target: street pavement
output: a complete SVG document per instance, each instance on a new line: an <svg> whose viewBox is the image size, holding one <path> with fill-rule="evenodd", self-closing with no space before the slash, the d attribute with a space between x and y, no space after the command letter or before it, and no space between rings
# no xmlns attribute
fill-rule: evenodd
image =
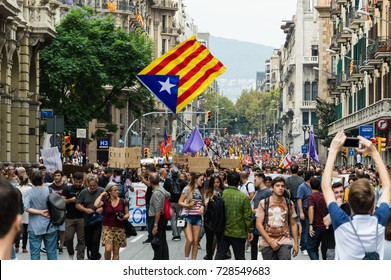
<svg viewBox="0 0 391 280"><path fill-rule="evenodd" d="M137 236L128 238L127 241L127 248L120 248L120 260L153 260L153 252L152 248L150 244L143 244L142 242L147 239L147 235L146 231L139 230ZM184 260L184 253L185 239L183 231L181 237L181 241L171 241L172 235L170 229L167 232L167 240L169 248L169 252L170 260ZM198 250L198 254L197 259L201 261L206 254L205 246L206 248L206 240L205 235L201 242L201 249ZM23 253L19 252L17 255L17 260L30 260L30 253ZM57 256L59 260L69 260L66 248L64 246L62 254L58 254ZM301 253L296 257L292 260L309 260L309 257L302 255ZM41 259L46 261L46 254L41 252ZM250 252L246 252L246 259L249 260L251 259ZM104 248L100 247L100 252L103 257ZM76 246L77 242L75 238L74 245ZM234 261L234 258L230 259Z"/></svg>

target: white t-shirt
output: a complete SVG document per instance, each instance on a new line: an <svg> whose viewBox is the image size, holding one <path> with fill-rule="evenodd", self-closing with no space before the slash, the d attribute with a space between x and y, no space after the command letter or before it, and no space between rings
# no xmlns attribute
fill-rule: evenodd
<svg viewBox="0 0 391 280"><path fill-rule="evenodd" d="M249 181L248 182L239 187L239 190L248 196L250 195L248 194L252 192L255 193L255 187L253 183Z"/></svg>
<svg viewBox="0 0 391 280"><path fill-rule="evenodd" d="M364 256L365 252L361 245L359 240L354 231L350 223L350 218L334 201L328 206L334 230L336 246L335 249L335 260L362 260ZM384 232L388 217L389 207L387 203L381 203L379 207L377 207L374 215L366 214L352 216L352 223L358 234L366 252L371 252L376 251L382 260L384 253ZM376 224L378 227L378 234L376 239Z"/></svg>

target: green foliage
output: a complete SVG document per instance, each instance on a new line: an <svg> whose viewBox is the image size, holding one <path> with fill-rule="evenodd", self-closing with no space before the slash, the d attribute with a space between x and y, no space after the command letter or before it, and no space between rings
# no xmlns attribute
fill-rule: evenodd
<svg viewBox="0 0 391 280"><path fill-rule="evenodd" d="M242 92L235 105L236 110L237 109L239 118L238 125L240 129L240 132L247 134L250 131L259 131L261 128L266 129L261 125L268 124L272 124L276 117L276 112L279 96L279 89L270 92L262 93L260 91L252 89L248 90L244 89Z"/></svg>
<svg viewBox="0 0 391 280"><path fill-rule="evenodd" d="M40 84L42 108L48 108L53 109L56 115L65 115L65 130L75 134L76 128L85 127L94 119L100 119L108 123L106 131L116 132L117 126L112 124L110 112L107 108L109 104L113 105L117 108L123 108L129 99L129 108L138 115L154 106L153 98L149 92L140 87L135 77L137 73L147 66L152 61L153 44L150 38L139 29L128 33L115 25L115 19L110 15L106 16L94 16L92 7L84 7L70 10L56 29L58 35L51 44L40 53ZM104 130L94 134L105 134Z"/></svg>
<svg viewBox="0 0 391 280"><path fill-rule="evenodd" d="M322 145L328 148L330 144L332 139L328 137L328 125L333 122L335 121L335 107L333 103L324 101L322 102L318 102L316 108L316 112L319 120L319 124L317 133L318 137L321 141Z"/></svg>

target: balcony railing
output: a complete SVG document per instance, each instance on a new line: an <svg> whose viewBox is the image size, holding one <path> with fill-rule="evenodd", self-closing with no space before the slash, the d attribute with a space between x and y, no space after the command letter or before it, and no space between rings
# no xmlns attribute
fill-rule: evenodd
<svg viewBox="0 0 391 280"><path fill-rule="evenodd" d="M158 0L156 4L153 6L151 7L154 9L160 9L176 11L178 10L178 3L175 3L171 0Z"/></svg>
<svg viewBox="0 0 391 280"><path fill-rule="evenodd" d="M303 59L303 64L318 64L318 56L304 56Z"/></svg>
<svg viewBox="0 0 391 280"><path fill-rule="evenodd" d="M127 12L133 14L135 13L135 5L131 3L127 0L116 0L116 12L120 12L119 13L123 12ZM107 0L96 0L96 3L94 7L98 9L108 9L108 5ZM68 4L73 1L71 0L61 0L67 3L64 4ZM79 4L78 0L73 0L74 5L78 5ZM83 3L83 0L81 1L82 5L89 5L86 0Z"/></svg>
<svg viewBox="0 0 391 280"><path fill-rule="evenodd" d="M336 0L332 0L331 2L330 0L330 9L331 15L337 15L337 16L341 14L341 9L340 4L338 4Z"/></svg>
<svg viewBox="0 0 391 280"><path fill-rule="evenodd" d="M363 26L364 25L366 20L365 17L357 13L357 10L361 10L357 7L351 7L348 14L348 20L346 25L350 27L348 28L355 30Z"/></svg>
<svg viewBox="0 0 391 280"><path fill-rule="evenodd" d="M374 48L374 58L376 59L380 59L387 58L391 57L391 36L381 36L376 39L376 40Z"/></svg>
<svg viewBox="0 0 391 280"><path fill-rule="evenodd" d="M355 128L361 125L368 124L375 121L379 118L391 118L391 99L383 99L356 112L350 115L339 120L329 124L329 136L333 136L340 130L348 130L352 128Z"/></svg>
<svg viewBox="0 0 391 280"><path fill-rule="evenodd" d="M176 28L168 27L162 27L162 29L161 33L173 35L179 36L178 35L177 31L176 33L177 29Z"/></svg>
<svg viewBox="0 0 391 280"><path fill-rule="evenodd" d="M316 108L317 102L314 100L303 100L302 103L302 108Z"/></svg>

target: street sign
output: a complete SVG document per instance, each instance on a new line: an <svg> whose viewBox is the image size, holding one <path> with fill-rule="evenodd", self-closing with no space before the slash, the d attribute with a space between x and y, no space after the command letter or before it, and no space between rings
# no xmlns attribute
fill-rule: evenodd
<svg viewBox="0 0 391 280"><path fill-rule="evenodd" d="M376 123L377 128L381 131L383 131L387 129L388 127L388 120L386 119L379 119Z"/></svg>
<svg viewBox="0 0 391 280"><path fill-rule="evenodd" d="M307 145L303 145L302 144L301 149L302 154L304 154L308 153L308 146Z"/></svg>
<svg viewBox="0 0 391 280"><path fill-rule="evenodd" d="M76 132L76 138L87 138L87 130L85 129L77 129Z"/></svg>
<svg viewBox="0 0 391 280"><path fill-rule="evenodd" d="M47 132L48 134L63 133L64 131L64 117L62 116L53 116L55 117L51 117L47 118Z"/></svg>
<svg viewBox="0 0 391 280"><path fill-rule="evenodd" d="M373 126L360 126L359 129L359 135L369 140L374 137L374 131Z"/></svg>
<svg viewBox="0 0 391 280"><path fill-rule="evenodd" d="M354 150L350 149L348 153L349 156L354 156Z"/></svg>

